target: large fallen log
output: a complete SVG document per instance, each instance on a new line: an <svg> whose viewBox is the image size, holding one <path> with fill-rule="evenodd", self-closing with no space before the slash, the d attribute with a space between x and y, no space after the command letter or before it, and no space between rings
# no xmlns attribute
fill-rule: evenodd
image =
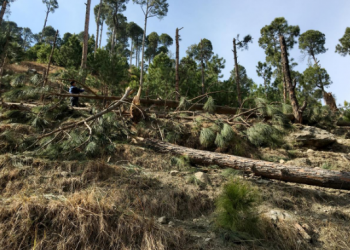
<svg viewBox="0 0 350 250"><path fill-rule="evenodd" d="M251 159L230 155L188 148L153 139L142 139L136 140L143 145L162 153L170 153L176 155L187 155L192 162L203 165L217 165L224 168L231 168L249 173L253 173L257 176L289 182L339 189L350 190L350 172L345 172L333 171L286 165Z"/></svg>
<svg viewBox="0 0 350 250"><path fill-rule="evenodd" d="M168 100L162 100L144 99L140 99L141 106L142 105L149 106L154 105L160 107L176 108L179 106L179 102ZM231 114L233 115L237 113L238 109L239 108L234 108L222 106L216 106L216 111L215 109L214 113L219 114ZM112 101L121 99L121 97L111 96L99 96L83 95L79 95L80 99L81 98ZM195 104L191 107L190 111L197 110L203 110L203 104ZM65 94L50 93L50 95L65 97L72 97L77 95ZM132 102L132 99L127 99L124 101ZM245 112L245 109L240 110Z"/></svg>

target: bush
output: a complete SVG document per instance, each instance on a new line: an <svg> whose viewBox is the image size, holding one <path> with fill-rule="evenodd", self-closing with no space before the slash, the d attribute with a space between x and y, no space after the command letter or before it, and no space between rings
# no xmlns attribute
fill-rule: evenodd
<svg viewBox="0 0 350 250"><path fill-rule="evenodd" d="M236 232L239 231L250 234L254 234L256 224L258 220L254 209L258 203L259 197L256 189L252 188L248 183L241 181L237 179L232 179L229 183L224 186L222 192L219 196L216 201L216 213L215 220L217 227Z"/></svg>

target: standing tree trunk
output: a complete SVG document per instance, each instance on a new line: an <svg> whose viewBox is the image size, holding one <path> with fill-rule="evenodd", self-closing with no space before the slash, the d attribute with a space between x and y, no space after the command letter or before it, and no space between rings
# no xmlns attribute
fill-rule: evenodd
<svg viewBox="0 0 350 250"><path fill-rule="evenodd" d="M100 0L99 9L97 19L97 23L96 38L95 44L94 55L94 59L96 56L96 52L98 47L99 33L100 16L100 15L102 3L102 0Z"/></svg>
<svg viewBox="0 0 350 250"><path fill-rule="evenodd" d="M81 67L82 69L86 69L87 58L88 46L89 27L90 12L91 0L87 0L86 9L85 25L84 32L83 50L82 56Z"/></svg>
<svg viewBox="0 0 350 250"><path fill-rule="evenodd" d="M84 71L86 70L87 63L88 45L89 28L90 12L91 0L87 0L86 9L85 25L84 34L83 50L82 53L81 69ZM85 84L86 77L86 73L85 72L83 73L82 84Z"/></svg>
<svg viewBox="0 0 350 250"><path fill-rule="evenodd" d="M134 43L133 39L131 39L131 43L130 56L130 62L129 65L131 69L132 63L133 51Z"/></svg>
<svg viewBox="0 0 350 250"><path fill-rule="evenodd" d="M283 84L283 99L284 103L287 103L287 91L288 87L287 85L285 76L283 72L284 72L283 66L282 64L282 68Z"/></svg>
<svg viewBox="0 0 350 250"><path fill-rule="evenodd" d="M6 37L6 41L5 45L3 49L3 53L1 57L1 61L2 65L1 63L0 74L0 98L1 96L2 91L1 93L2 78L3 74L5 65L6 65L7 53L7 48L9 44L9 32Z"/></svg>
<svg viewBox="0 0 350 250"><path fill-rule="evenodd" d="M319 84L321 84L317 87L320 87L322 92L323 97L326 105L329 106L332 111L338 111L338 109L334 98L332 94L333 93L326 92L324 88L324 84L323 84L321 76L319 74ZM314 54L312 53L311 55L315 63L318 67L320 67L319 62L316 58Z"/></svg>
<svg viewBox="0 0 350 250"><path fill-rule="evenodd" d="M204 58L203 51L203 40L201 40L201 67L202 83L202 95L206 94L205 93L205 82L204 69L204 65L203 56Z"/></svg>
<svg viewBox="0 0 350 250"><path fill-rule="evenodd" d="M234 54L235 72L235 77L237 90L237 94L238 108L241 105L242 101L241 90L240 86L239 71L239 66L237 60L237 47L236 40L234 37L233 42L233 50Z"/></svg>
<svg viewBox="0 0 350 250"><path fill-rule="evenodd" d="M43 38L45 27L46 29L46 25L49 13L50 13L50 7L49 5L47 12L46 11L46 16L44 24L42 31L42 33L40 39L40 43L41 43Z"/></svg>
<svg viewBox="0 0 350 250"><path fill-rule="evenodd" d="M144 31L142 43L142 47L141 62L140 82L140 84L138 94L139 95L141 94L143 84L144 64L144 54L145 48L146 30L147 26L148 12L148 5L147 8L145 15L144 30ZM138 100L140 97L140 96L138 96ZM135 103L134 103L136 105L140 105ZM139 101L138 102L139 104Z"/></svg>
<svg viewBox="0 0 350 250"><path fill-rule="evenodd" d="M44 75L44 79L42 87L44 88L47 84L48 77L50 69L51 63L55 48L58 35L58 31L59 32L57 29L55 36L53 45L49 59L48 63L47 68ZM41 101L45 100L44 99L44 95L42 93L41 97Z"/></svg>
<svg viewBox="0 0 350 250"><path fill-rule="evenodd" d="M110 55L112 56L114 54L115 44L115 27L113 27L111 38L111 48Z"/></svg>
<svg viewBox="0 0 350 250"><path fill-rule="evenodd" d="M2 23L3 17L5 13L7 5L7 0L4 0L2 6L2 8L0 12L0 26Z"/></svg>
<svg viewBox="0 0 350 250"><path fill-rule="evenodd" d="M101 26L100 39L99 44L99 48L101 48L102 39L103 31L104 22L102 20Z"/></svg>
<svg viewBox="0 0 350 250"><path fill-rule="evenodd" d="M179 32L180 30L184 28L178 29L177 27L176 32L176 64L175 68L176 82L175 86L176 94L176 101L179 101L180 94L179 87L179 80L180 82L179 75L179 37L180 39Z"/></svg>
<svg viewBox="0 0 350 250"><path fill-rule="evenodd" d="M296 121L298 123L302 123L302 114L307 105L305 101L302 107L300 109L296 95L295 93L296 81L293 85L292 81L289 66L289 62L288 58L286 45L285 41L284 36L280 36L281 56L282 65L283 73L288 90L291 103L293 109L293 113Z"/></svg>

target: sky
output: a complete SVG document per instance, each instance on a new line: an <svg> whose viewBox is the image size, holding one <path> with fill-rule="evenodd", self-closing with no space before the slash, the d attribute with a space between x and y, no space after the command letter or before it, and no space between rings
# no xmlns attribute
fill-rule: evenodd
<svg viewBox="0 0 350 250"><path fill-rule="evenodd" d="M269 24L277 17L285 17L290 25L299 25L302 33L311 29L320 31L326 35L326 47L328 51L324 54L317 56L320 61L321 66L327 70L333 82L328 91L334 94L338 104L343 104L344 100L350 101L350 56L343 57L335 53L335 47L340 39L344 34L346 27L350 27L350 0L331 1L327 0L295 0L291 1L279 0L169 0L169 13L161 20L155 17L148 20L147 34L156 31L159 35L165 32L174 38L176 28L185 28L180 33L182 40L180 44L180 57L186 56L186 50L191 45L197 43L203 38L211 40L215 54L226 59L226 64L223 80L229 78L233 65L232 41L239 33L241 37L250 34L253 38L253 44L249 44L249 51L238 51L238 63L242 65L247 69L247 73L258 85L264 81L256 75L256 66L259 61L265 61L265 52L258 44L261 28ZM65 32L78 33L84 30L85 8L86 0L58 0L59 8L54 13L50 13L47 24L59 30L62 37ZM11 14L6 18L15 22L21 27L29 27L35 33L41 32L45 17L45 6L41 0L16 0L10 7ZM130 0L124 13L128 20L137 23L140 27L144 28L144 17L141 8ZM291 55L299 65L294 69L303 72L308 66L308 60L301 53L297 44L291 52ZM93 15L90 22L89 34L97 33ZM92 0L92 8L99 3L99 0ZM175 54L175 45L169 49ZM104 34L103 43L106 43L106 34Z"/></svg>

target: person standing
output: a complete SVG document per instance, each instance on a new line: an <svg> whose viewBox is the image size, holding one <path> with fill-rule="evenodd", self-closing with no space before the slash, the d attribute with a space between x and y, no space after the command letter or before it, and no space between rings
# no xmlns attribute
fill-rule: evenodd
<svg viewBox="0 0 350 250"><path fill-rule="evenodd" d="M71 84L71 87L69 89L69 93L71 94L78 95L86 90L82 89L81 89L77 87L76 88L76 83L77 82L73 81L69 84ZM71 106L74 107L74 106L77 107L79 106L79 97L70 97Z"/></svg>

